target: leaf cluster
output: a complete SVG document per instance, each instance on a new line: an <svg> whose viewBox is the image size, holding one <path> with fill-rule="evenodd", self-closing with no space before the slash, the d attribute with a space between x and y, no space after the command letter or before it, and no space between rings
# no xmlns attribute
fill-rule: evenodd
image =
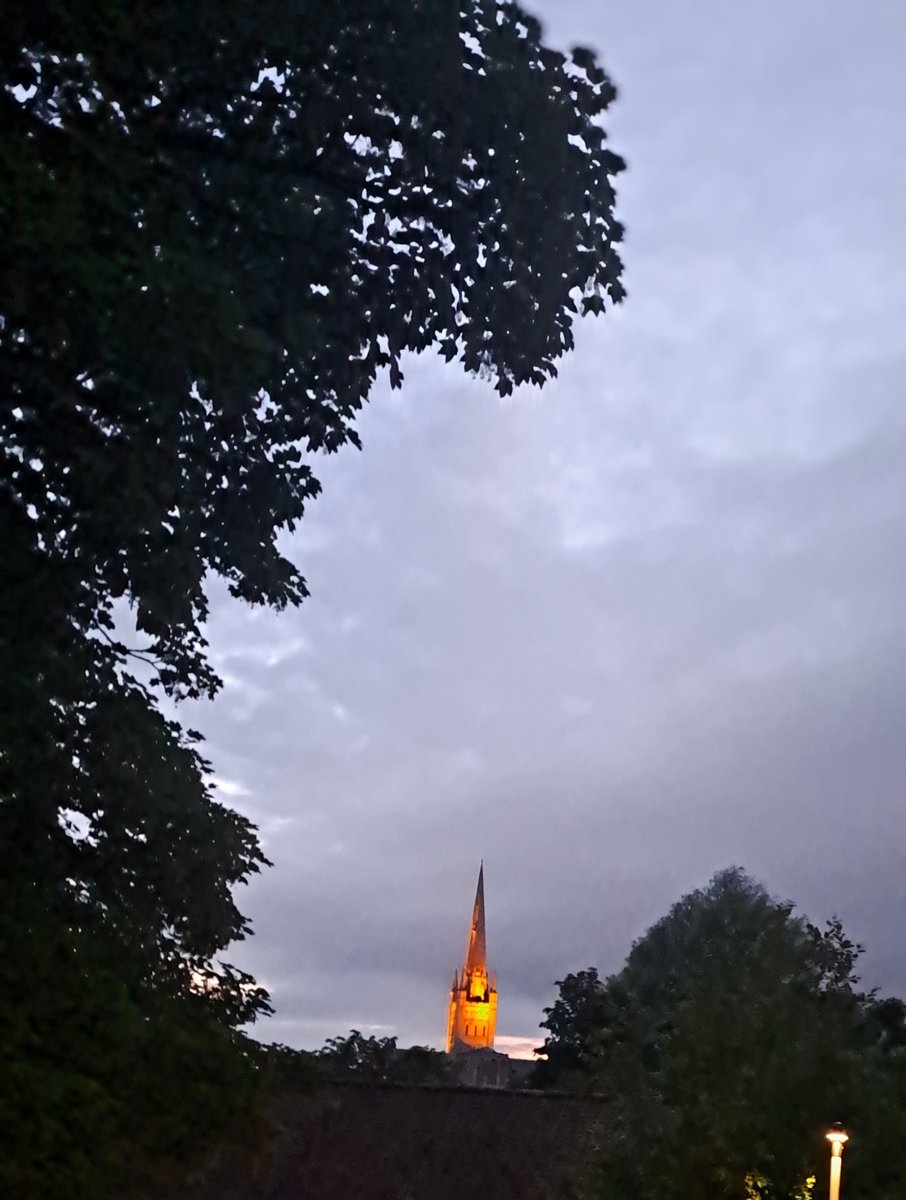
<svg viewBox="0 0 906 1200"><path fill-rule="evenodd" d="M21 898L14 911L28 920L28 935L12 944L6 939L0 964L0 1195L32 1200L55 1196L78 1200L120 1195L140 1179L151 1179L194 1160L228 1139L247 1139L256 1119L261 1082L255 1045L230 1028L221 1011L200 991L172 996L158 990L150 1004L143 984L102 925L66 923L53 910L46 891L28 915Z"/></svg>
<svg viewBox="0 0 906 1200"><path fill-rule="evenodd" d="M808 1178L826 1173L824 1131L833 1120L843 1120L854 1134L847 1156L848 1194L895 1197L906 1179L906 1161L900 1148L906 1113L903 1102L906 1067L902 1003L860 991L856 967L861 948L850 941L836 918L822 931L795 913L792 904L776 901L738 868L718 873L707 888L684 897L634 945L621 972L603 981L591 970L560 982L560 998L546 1013L546 1062L539 1067L541 1083L562 1085L570 1077L611 1097L613 1126L604 1154L604 1176L613 1193L645 1200L728 1200L756 1186L761 1200L791 1200Z"/></svg>

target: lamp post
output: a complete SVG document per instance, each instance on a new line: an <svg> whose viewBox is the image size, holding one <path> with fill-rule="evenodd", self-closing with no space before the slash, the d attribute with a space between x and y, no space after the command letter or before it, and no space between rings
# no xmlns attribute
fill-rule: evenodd
<svg viewBox="0 0 906 1200"><path fill-rule="evenodd" d="M845 1131L839 1122L834 1124L826 1134L826 1138L830 1144L831 1153L830 1166L829 1200L839 1200L842 1164L843 1147L849 1139L849 1135Z"/></svg>

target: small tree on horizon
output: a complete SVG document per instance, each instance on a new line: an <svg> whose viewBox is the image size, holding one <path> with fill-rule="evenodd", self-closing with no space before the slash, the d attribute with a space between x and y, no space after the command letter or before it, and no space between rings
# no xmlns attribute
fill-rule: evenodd
<svg viewBox="0 0 906 1200"><path fill-rule="evenodd" d="M426 1046L398 1047L396 1036L380 1038L353 1029L344 1037L331 1037L317 1053L318 1063L326 1070L328 1077L336 1081L369 1082L385 1082L415 1084L438 1083L449 1078L449 1059L444 1053Z"/></svg>

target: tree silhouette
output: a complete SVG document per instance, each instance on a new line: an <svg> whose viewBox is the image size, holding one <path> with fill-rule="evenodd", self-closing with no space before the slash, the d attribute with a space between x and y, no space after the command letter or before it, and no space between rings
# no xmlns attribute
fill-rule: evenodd
<svg viewBox="0 0 906 1200"><path fill-rule="evenodd" d="M214 695L220 683L206 656L207 581L218 575L238 600L281 608L303 601L307 583L277 545L319 490L311 456L359 441L353 425L380 370L399 387L405 354L432 349L489 379L500 393L554 376L556 359L572 346L574 316L622 299L612 178L623 164L605 145L599 117L615 95L611 82L587 50L564 56L542 44L540 25L514 4L485 0L256 0L149 0L141 4L13 3L0 28L0 172L0 542L3 552L0 622L3 733L0 757L4 1003L33 1002L28 1027L0 1015L17 1036L9 1053L25 1064L61 1017L50 981L74 988L58 1044L75 1045L110 1006L112 978L123 984L131 1054L152 1020L175 1004L229 1031L266 1010L265 992L218 957L249 930L231 892L265 863L252 825L212 797L197 735L180 727L160 701ZM40 1070L21 1069L17 1112L39 1107ZM112 1068L98 1085L105 1111L118 1112ZM69 1116L65 1098L42 1109L51 1122ZM59 963L85 963L85 984Z"/></svg>

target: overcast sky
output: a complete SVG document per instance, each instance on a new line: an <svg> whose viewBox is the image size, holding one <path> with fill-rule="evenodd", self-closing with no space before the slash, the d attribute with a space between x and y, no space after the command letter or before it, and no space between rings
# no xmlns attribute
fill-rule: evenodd
<svg viewBox="0 0 906 1200"><path fill-rule="evenodd" d="M677 897L734 863L821 922L836 911L866 948L866 982L905 993L903 836L906 688L906 412L902 398L906 363L906 7L901 0L550 0L535 7L553 44L595 46L621 90L607 127L630 169L619 181L629 299L620 312L583 322L556 384L506 400L436 359L412 361L402 394L378 388L359 428L365 445L320 464L324 491L290 548L314 594L301 610L277 616L215 597L210 639L226 687L215 703L182 714L204 730L226 797L258 821L273 868L239 895L257 934L231 955L271 987L277 1015L257 1028L261 1038L312 1047L352 1027L442 1045L449 979L462 957L480 857L485 857L489 961L500 977L499 1033L532 1039L557 978L589 965L618 970L631 944Z"/></svg>

